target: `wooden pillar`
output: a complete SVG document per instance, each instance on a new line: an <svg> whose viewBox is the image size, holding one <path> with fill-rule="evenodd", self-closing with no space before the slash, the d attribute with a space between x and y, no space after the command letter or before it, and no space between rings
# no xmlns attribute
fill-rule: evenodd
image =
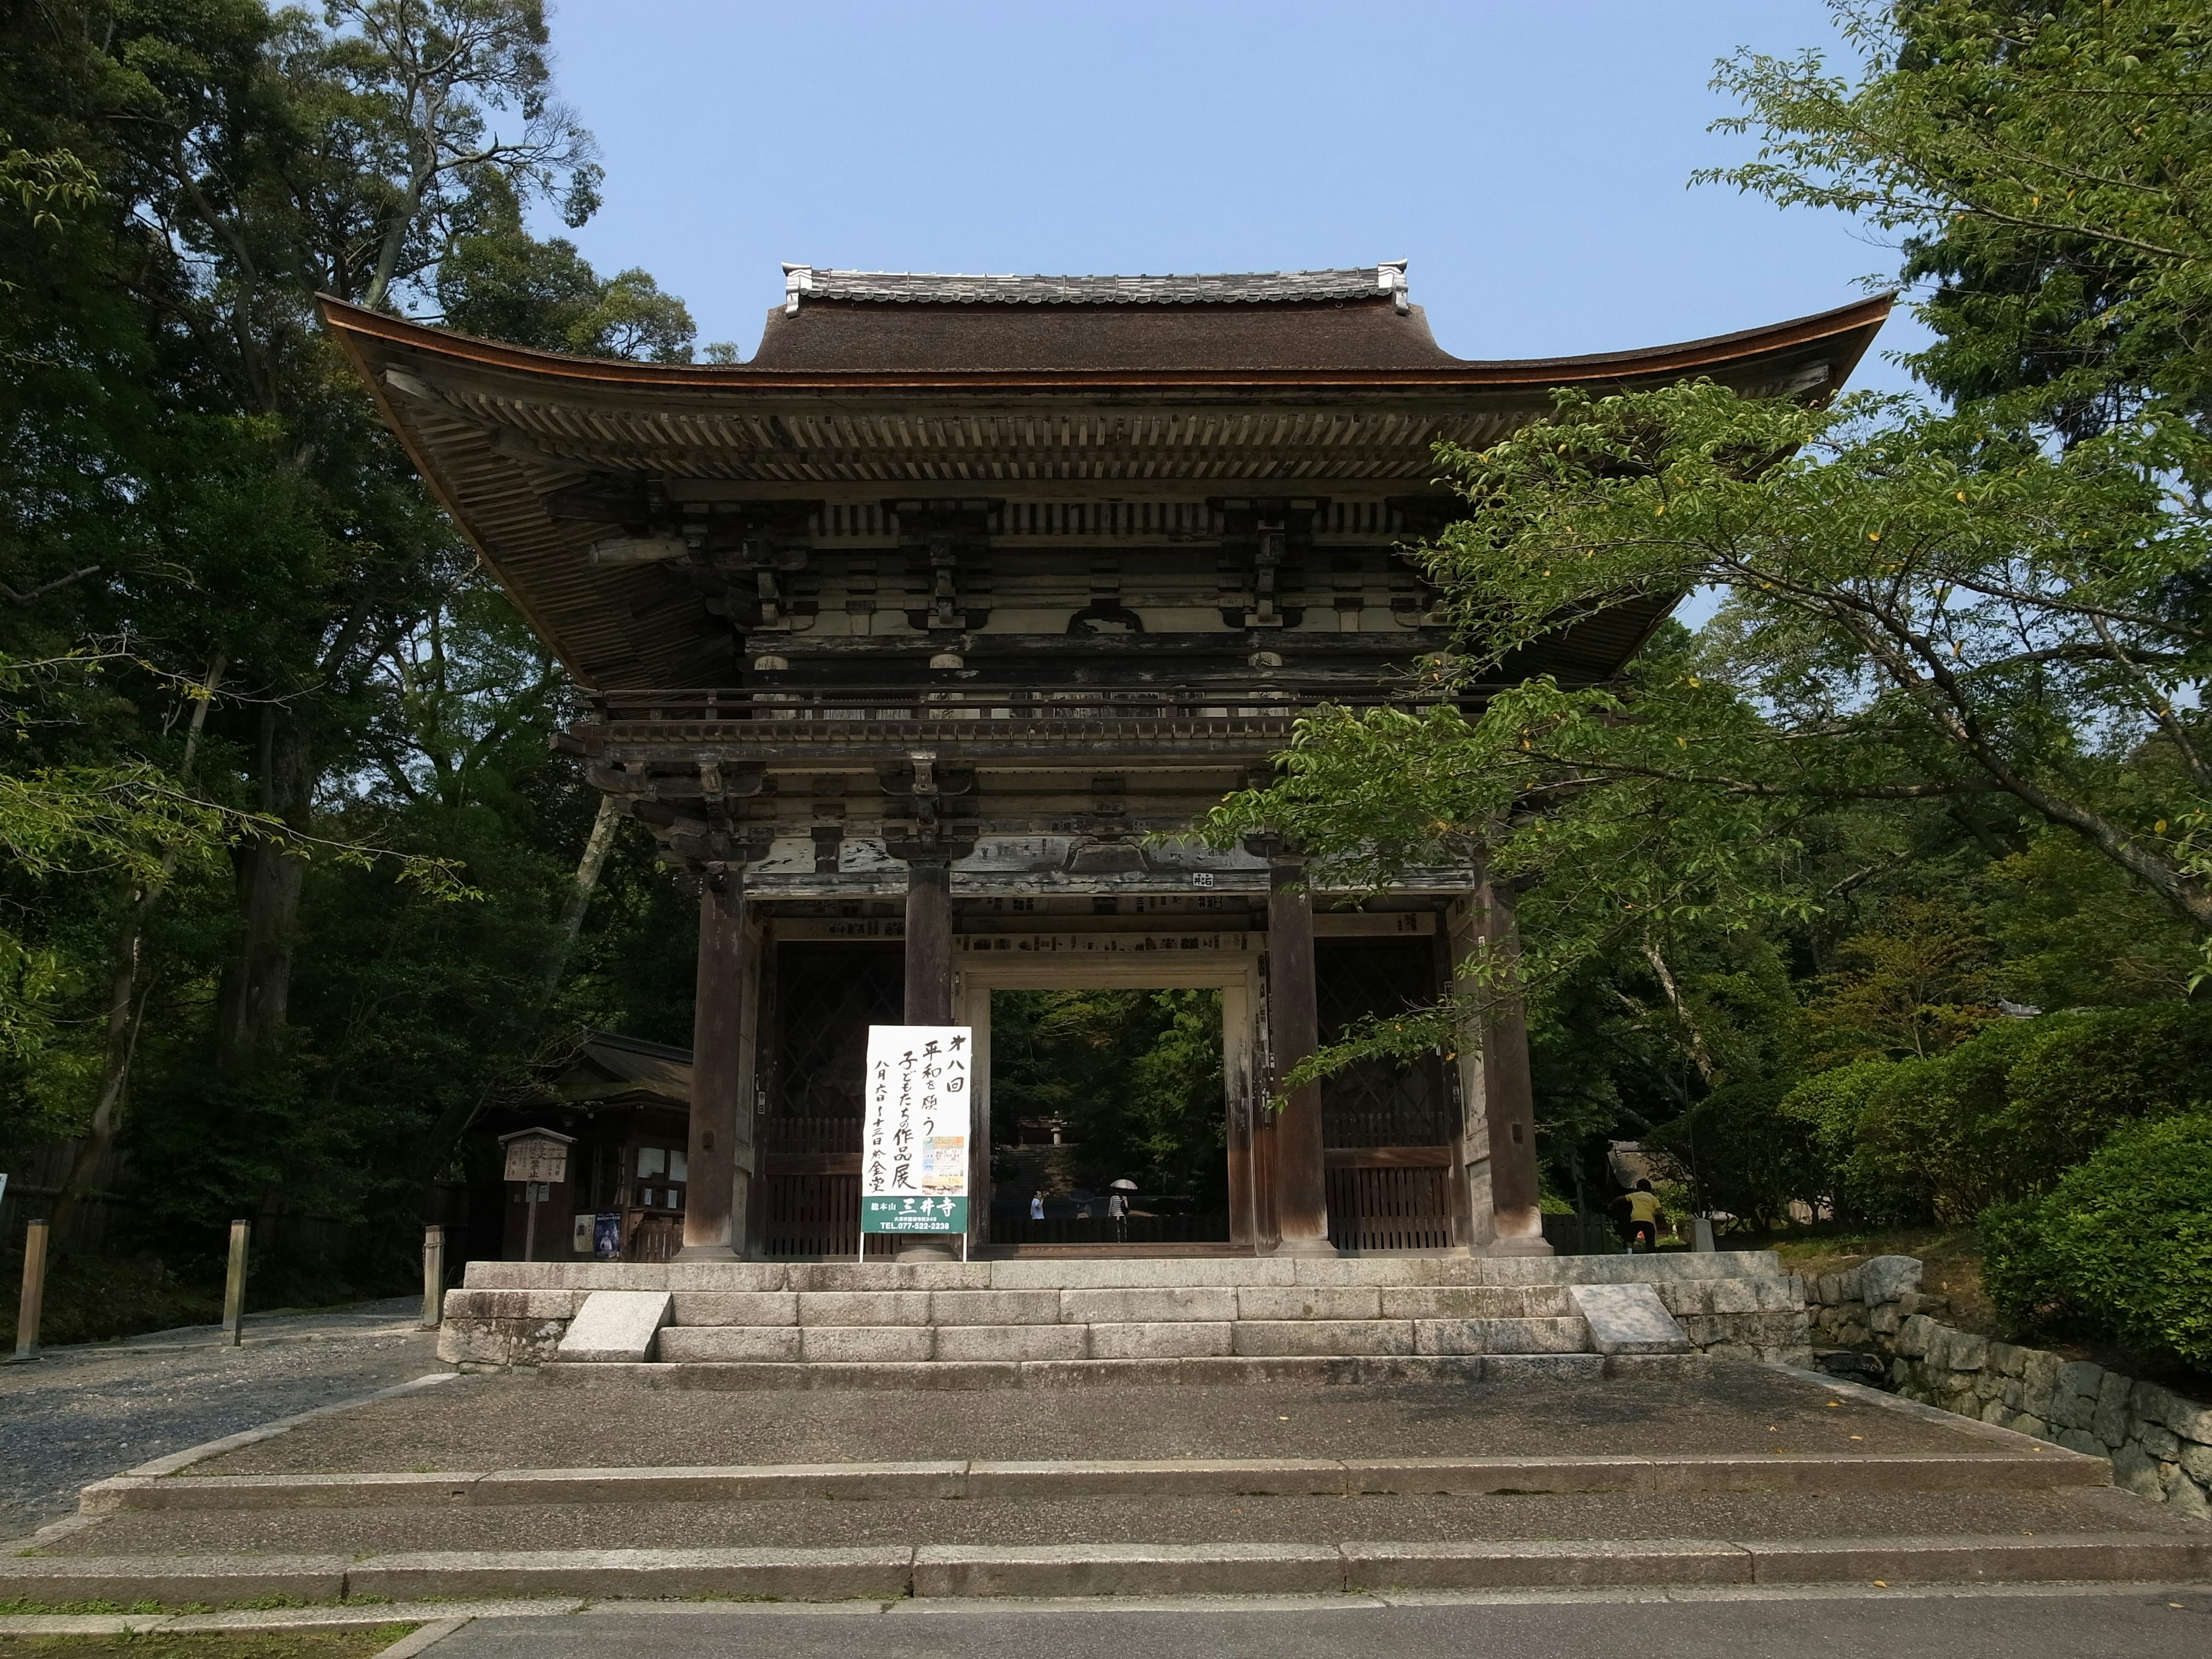
<svg viewBox="0 0 2212 1659"><path fill-rule="evenodd" d="M904 972L904 1024L946 1026L953 1023L953 987L950 854L933 856L917 852L908 857L908 884L905 915Z"/></svg>
<svg viewBox="0 0 2212 1659"><path fill-rule="evenodd" d="M1543 1240L1528 1034L1523 1001L1510 977L1502 986L1484 1023L1482 1053L1483 1097L1487 1127L1489 1182L1495 1237L1493 1248L1504 1254L1550 1254ZM1492 882L1486 876L1478 895L1482 936L1492 958L1510 973L1518 969L1520 956L1514 893L1509 883Z"/></svg>
<svg viewBox="0 0 2212 1659"><path fill-rule="evenodd" d="M743 866L733 866L706 873L700 898L684 1243L679 1260L736 1260L735 1154L744 1102L740 1099L743 975Z"/></svg>
<svg viewBox="0 0 2212 1659"><path fill-rule="evenodd" d="M1319 1048L1317 994L1311 894L1304 883L1304 860L1274 851L1270 854L1268 990L1270 1041L1277 1093L1283 1093L1282 1078ZM1287 1103L1277 1116L1270 1141L1278 1254L1320 1255L1337 1254L1328 1239L1320 1085L1310 1082L1289 1091Z"/></svg>

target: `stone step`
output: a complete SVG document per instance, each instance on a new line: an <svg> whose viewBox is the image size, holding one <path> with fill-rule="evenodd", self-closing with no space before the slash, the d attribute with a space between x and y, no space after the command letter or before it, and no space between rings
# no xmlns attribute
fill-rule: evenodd
<svg viewBox="0 0 2212 1659"><path fill-rule="evenodd" d="M416 1551L366 1555L19 1557L0 1559L0 1597L29 1608L88 1602L230 1605L279 1597L307 1601L525 1595L605 1597L732 1597L826 1601L864 1598L1329 1593L1363 1589L1459 1589L1553 1586L2067 1582L2197 1583L2212 1572L2212 1540L2160 1533L2105 1533L2080 1535L1850 1536L1837 1538L1495 1540L1425 1542L858 1546L833 1548L684 1548Z"/></svg>
<svg viewBox="0 0 2212 1659"><path fill-rule="evenodd" d="M675 1291L671 1323L678 1327L915 1325L988 1327L1217 1322L1231 1321L1508 1319L1572 1317L1577 1313L1569 1286L1474 1286L1120 1288L1098 1290L799 1291Z"/></svg>
<svg viewBox="0 0 2212 1659"><path fill-rule="evenodd" d="M1486 1495L1583 1492L1853 1492L2039 1490L2109 1486L2112 1474L2106 1460L2049 1449L2038 1452L1526 1456L990 1461L607 1468L537 1468L393 1474L316 1474L114 1477L84 1488L78 1506L84 1515L184 1510L219 1511L469 1504L719 1503L821 1498L858 1500L950 1498L1046 1500L1075 1496L1177 1497L1197 1495Z"/></svg>
<svg viewBox="0 0 2212 1659"><path fill-rule="evenodd" d="M641 1263L471 1261L465 1286L471 1290L539 1291L641 1290L684 1291L1036 1291L1228 1287L1525 1286L1746 1279L1792 1282L1772 1251L1554 1257L1407 1256L1321 1258L1209 1257L1096 1260L1013 1260L972 1262L838 1262L706 1261Z"/></svg>
<svg viewBox="0 0 2212 1659"><path fill-rule="evenodd" d="M1589 1328L1580 1317L1557 1318L1199 1320L1090 1323L933 1326L924 1324L804 1325L687 1325L663 1328L655 1357L661 1362L836 1363L1002 1362L1150 1359L1229 1355L1253 1358L1584 1353L1589 1347Z"/></svg>
<svg viewBox="0 0 2212 1659"><path fill-rule="evenodd" d="M627 1364L544 1363L538 1377L553 1385L720 1390L1071 1389L1099 1386L1243 1386L1263 1384L1388 1386L1493 1383L1528 1386L1620 1379L1693 1377L1710 1362L1695 1354L1492 1353L1462 1355L1198 1355L1190 1357L1050 1360L769 1361L662 1361Z"/></svg>

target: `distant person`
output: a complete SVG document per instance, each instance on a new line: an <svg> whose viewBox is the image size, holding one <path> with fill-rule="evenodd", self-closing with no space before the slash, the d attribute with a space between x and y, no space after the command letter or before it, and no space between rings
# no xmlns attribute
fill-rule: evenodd
<svg viewBox="0 0 2212 1659"><path fill-rule="evenodd" d="M1650 1253L1656 1253L1659 1232L1666 1218L1649 1178L1640 1178L1626 1195L1626 1253L1634 1255L1639 1238L1648 1240Z"/></svg>
<svg viewBox="0 0 2212 1659"><path fill-rule="evenodd" d="M1108 1218L1113 1222L1116 1242L1127 1242L1128 1204L1126 1195L1117 1189L1109 1197L1107 1206Z"/></svg>
<svg viewBox="0 0 2212 1659"><path fill-rule="evenodd" d="M1044 1194L1041 1189L1034 1192L1030 1202L1029 1213L1030 1220L1042 1222L1045 1217L1045 1199Z"/></svg>
<svg viewBox="0 0 2212 1659"><path fill-rule="evenodd" d="M1077 1219L1086 1221L1091 1218L1091 1195L1086 1192L1079 1192L1075 1195L1076 1207L1075 1214Z"/></svg>

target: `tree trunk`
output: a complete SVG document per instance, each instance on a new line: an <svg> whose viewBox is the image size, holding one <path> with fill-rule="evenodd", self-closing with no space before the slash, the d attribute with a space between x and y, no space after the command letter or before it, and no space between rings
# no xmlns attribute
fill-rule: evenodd
<svg viewBox="0 0 2212 1659"><path fill-rule="evenodd" d="M165 854L157 873L131 899L114 946L106 1025L103 1066L93 1115L50 1217L55 1248L65 1249L69 1229L86 1193L111 1152L118 1137L143 1007L139 990L144 928L177 866L177 854ZM189 788L206 716L226 662L219 653L211 665L191 715L179 777L179 787Z"/></svg>
<svg viewBox="0 0 2212 1659"><path fill-rule="evenodd" d="M604 794L575 872L572 890L563 906L555 951L547 966L537 1000L540 1011L549 1005L565 973L622 816L614 796Z"/></svg>
<svg viewBox="0 0 2212 1659"><path fill-rule="evenodd" d="M244 845L235 856L241 933L236 953L224 971L217 999L216 1051L218 1067L226 1076L242 1076L266 1066L281 1049L286 1024L294 945L306 860L283 842L258 838ZM309 828L313 779L307 732L292 714L270 704L263 709L259 762L259 807L292 829L305 831Z"/></svg>

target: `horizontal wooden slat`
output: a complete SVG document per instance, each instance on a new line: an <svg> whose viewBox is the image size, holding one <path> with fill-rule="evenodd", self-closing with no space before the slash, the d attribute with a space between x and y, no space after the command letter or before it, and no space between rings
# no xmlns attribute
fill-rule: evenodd
<svg viewBox="0 0 2212 1659"><path fill-rule="evenodd" d="M1454 1162L1453 1150L1449 1146L1419 1146L1346 1147L1324 1149L1324 1167L1334 1169L1383 1168L1449 1168Z"/></svg>

